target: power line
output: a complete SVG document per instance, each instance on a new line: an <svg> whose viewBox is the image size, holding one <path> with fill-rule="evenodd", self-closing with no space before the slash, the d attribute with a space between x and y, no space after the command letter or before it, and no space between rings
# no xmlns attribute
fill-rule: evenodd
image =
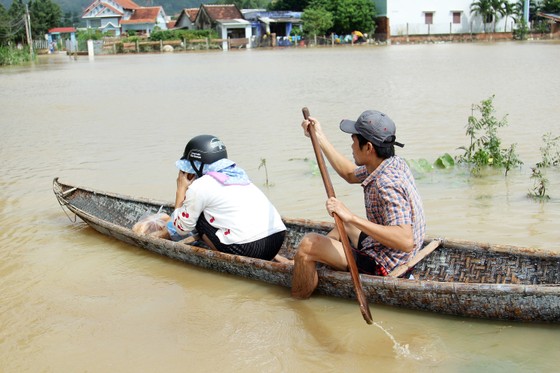
<svg viewBox="0 0 560 373"><path fill-rule="evenodd" d="M17 21L13 21L11 20L7 23L4 24L0 23L0 38L5 39L7 39L17 35L19 33L25 28L25 18L22 17L21 19Z"/></svg>
<svg viewBox="0 0 560 373"><path fill-rule="evenodd" d="M9 28L23 27L25 23L25 19L23 17L20 19L15 21L11 19L6 22L8 23L2 24L4 23L0 22L0 27Z"/></svg>

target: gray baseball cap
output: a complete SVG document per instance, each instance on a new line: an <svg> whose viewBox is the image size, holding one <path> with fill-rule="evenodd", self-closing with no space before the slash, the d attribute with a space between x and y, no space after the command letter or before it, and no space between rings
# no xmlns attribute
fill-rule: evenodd
<svg viewBox="0 0 560 373"><path fill-rule="evenodd" d="M387 147L393 145L404 147L404 144L396 142L396 127L394 123L386 114L373 110L367 110L362 113L356 121L350 120L342 120L340 124L340 129L344 132L352 134L359 134L375 145L381 147Z"/></svg>

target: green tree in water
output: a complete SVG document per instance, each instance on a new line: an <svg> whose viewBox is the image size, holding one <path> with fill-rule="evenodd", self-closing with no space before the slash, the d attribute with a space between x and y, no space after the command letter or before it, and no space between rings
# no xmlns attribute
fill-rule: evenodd
<svg viewBox="0 0 560 373"><path fill-rule="evenodd" d="M478 175L482 168L486 166L490 166L500 168L504 168L506 174L512 168L524 164L519 159L515 151L516 144L512 144L510 147L505 149L501 147L501 140L497 133L499 128L509 126L506 117L499 120L494 116L495 112L493 104L494 95L478 104L472 106L472 113L469 117L466 131L466 135L470 137L470 145L458 148L464 150L464 154L456 158L459 163L465 163L472 166L471 172ZM481 113L479 117L474 114L475 110Z"/></svg>

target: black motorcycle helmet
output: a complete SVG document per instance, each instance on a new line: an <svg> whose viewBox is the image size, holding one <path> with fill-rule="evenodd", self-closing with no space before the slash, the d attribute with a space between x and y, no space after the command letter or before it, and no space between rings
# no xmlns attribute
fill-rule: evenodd
<svg viewBox="0 0 560 373"><path fill-rule="evenodd" d="M181 159L189 161L192 167L197 173L197 177L202 177L204 165L212 163L216 161L227 157L227 151L223 142L216 137L211 135L200 135L191 139L187 144ZM194 161L198 161L201 163L200 168L197 168Z"/></svg>

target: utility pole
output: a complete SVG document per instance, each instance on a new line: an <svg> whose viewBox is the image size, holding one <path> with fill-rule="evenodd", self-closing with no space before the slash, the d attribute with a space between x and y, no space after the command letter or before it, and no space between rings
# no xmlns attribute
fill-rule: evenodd
<svg viewBox="0 0 560 373"><path fill-rule="evenodd" d="M31 56L33 59L33 49L32 40L31 25L29 11L27 3L25 6L26 8L26 13L24 17L26 34Z"/></svg>

